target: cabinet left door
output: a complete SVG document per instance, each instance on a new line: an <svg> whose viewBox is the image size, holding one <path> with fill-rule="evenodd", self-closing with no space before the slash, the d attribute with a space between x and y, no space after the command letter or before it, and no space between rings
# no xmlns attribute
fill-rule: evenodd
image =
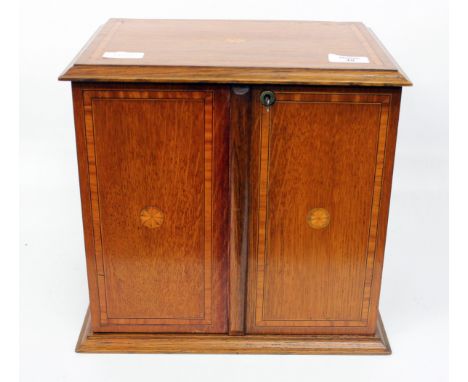
<svg viewBox="0 0 468 382"><path fill-rule="evenodd" d="M227 328L228 213L228 140L229 90L223 87L194 87L73 83L75 121L92 323L93 330L104 332L148 332L225 333Z"/></svg>

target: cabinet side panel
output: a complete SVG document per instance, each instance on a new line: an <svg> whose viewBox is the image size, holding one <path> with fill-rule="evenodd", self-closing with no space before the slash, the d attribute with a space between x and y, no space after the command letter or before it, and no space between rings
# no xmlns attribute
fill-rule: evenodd
<svg viewBox="0 0 468 382"><path fill-rule="evenodd" d="M396 88L391 91L392 96L390 104L386 147L384 164L381 196L378 220L377 237L376 237L374 265L372 270L372 274L368 283L366 291L369 297L368 307L369 317L368 316L369 324L374 328L378 318L378 310L383 269L385 247L390 205L393 173L397 136L400 106L401 96L401 88ZM364 304L363 309L367 308Z"/></svg>
<svg viewBox="0 0 468 382"><path fill-rule="evenodd" d="M72 88L74 115L76 142L81 202L86 261L91 315L93 331L100 327L100 321L101 311L100 307L95 253L94 248L94 239L93 230L89 180L86 141L82 87L78 84L72 82Z"/></svg>

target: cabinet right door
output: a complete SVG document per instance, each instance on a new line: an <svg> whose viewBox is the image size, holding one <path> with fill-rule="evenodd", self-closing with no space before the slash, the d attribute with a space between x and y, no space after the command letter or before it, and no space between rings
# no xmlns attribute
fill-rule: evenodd
<svg viewBox="0 0 468 382"><path fill-rule="evenodd" d="M379 88L256 88L253 93L252 115L253 119L250 182L250 223L248 273L247 332L270 334L374 334L376 327L381 277L401 89ZM270 107L261 104L261 93L266 90L273 91L276 100Z"/></svg>

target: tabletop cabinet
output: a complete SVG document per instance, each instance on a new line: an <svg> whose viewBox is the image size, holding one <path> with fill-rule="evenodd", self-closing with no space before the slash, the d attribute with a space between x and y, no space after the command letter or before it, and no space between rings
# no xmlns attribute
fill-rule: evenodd
<svg viewBox="0 0 468 382"><path fill-rule="evenodd" d="M60 78L72 81L76 134L90 299L90 308L78 344L77 351L116 352L357 353L387 354L390 350L378 311L378 307L401 91L409 81L365 26L356 23L232 22L140 20L110 20ZM286 42L268 42L264 55L258 56L251 48L279 23L285 28L285 39L315 36L310 68L303 65L300 52L281 59L277 54ZM190 29L194 46L209 34L211 55L202 57L167 43L183 39ZM353 52L354 62L331 63L318 56L323 49ZM326 47L351 30L356 36L342 45ZM363 48L370 58L370 66L364 65L362 55ZM244 60L230 66L222 60ZM193 65L193 60L205 60L207 65ZM222 49L227 43L233 50Z"/></svg>

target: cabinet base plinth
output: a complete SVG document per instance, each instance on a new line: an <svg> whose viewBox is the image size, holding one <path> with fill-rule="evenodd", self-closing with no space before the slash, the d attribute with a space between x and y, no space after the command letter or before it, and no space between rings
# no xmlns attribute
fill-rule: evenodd
<svg viewBox="0 0 468 382"><path fill-rule="evenodd" d="M205 334L163 334L141 333L94 333L91 329L90 313L88 309L76 348L76 352L85 353L221 353L244 354L350 354L386 355L391 354L391 350L380 315L379 316L376 334L372 336L354 335L253 335L237 336Z"/></svg>

